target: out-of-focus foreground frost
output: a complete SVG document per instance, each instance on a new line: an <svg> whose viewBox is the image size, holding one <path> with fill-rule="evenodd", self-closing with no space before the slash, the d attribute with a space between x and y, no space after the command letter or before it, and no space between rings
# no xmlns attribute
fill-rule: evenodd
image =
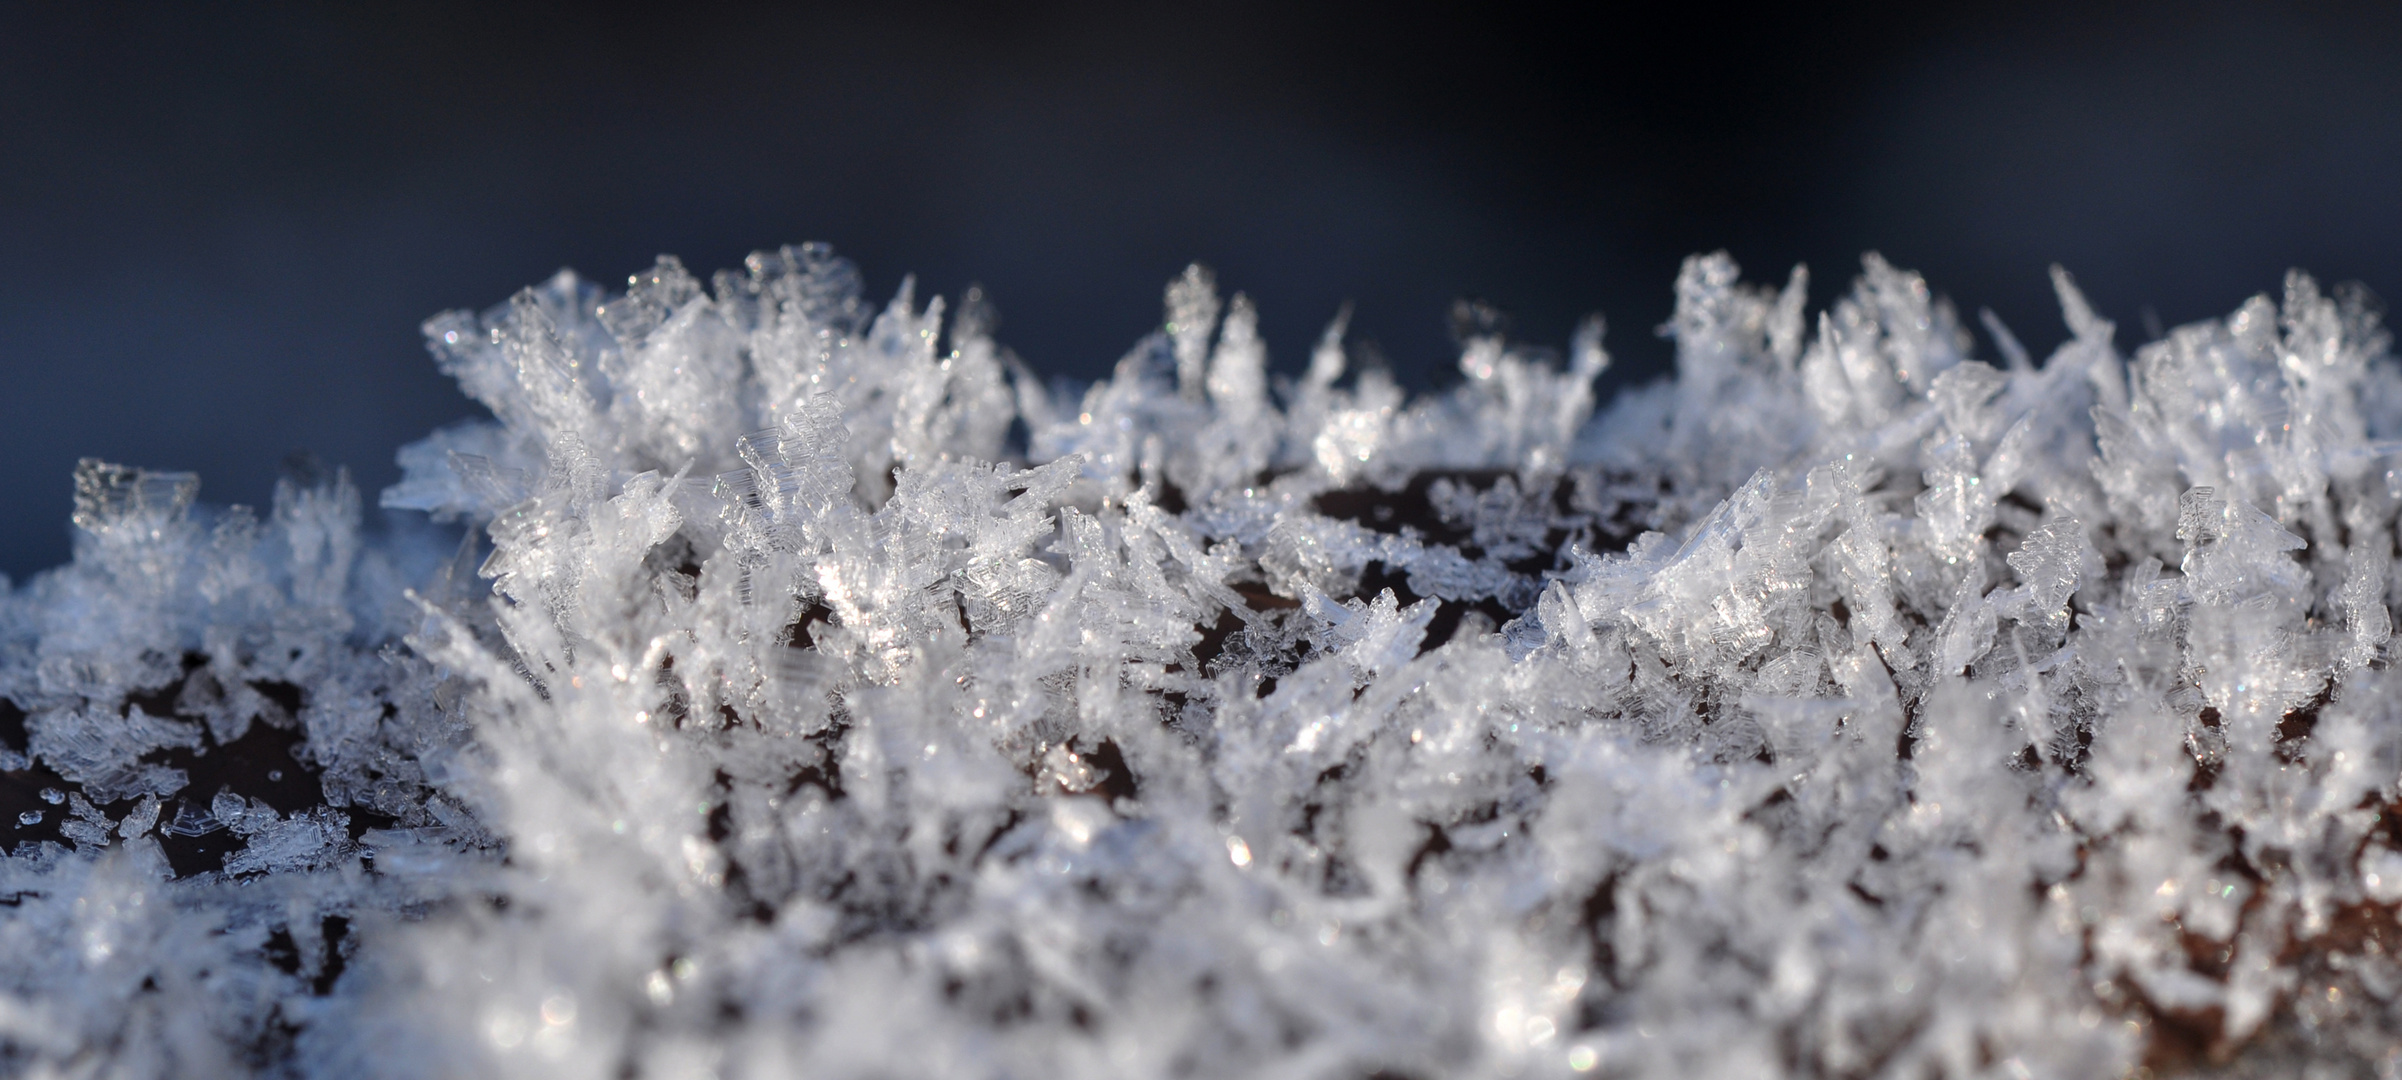
<svg viewBox="0 0 2402 1080"><path fill-rule="evenodd" d="M2106 1077L2137 1067L2289 1074L2303 1062L2402 1062L2402 968L2391 958L2402 891L2402 706L2386 664L2402 453L2402 378L2366 300L2307 279L2120 357L2109 325L2058 275L2070 340L2039 366L1998 326L1996 367L1919 278L1876 259L1830 312L1805 315L1801 274L1781 291L1744 285L1724 255L1690 260L1677 283L1677 374L1594 413L1598 321L1557 362L1465 325L1458 387L1412 402L1376 369L1350 376L1339 320L1294 383L1269 377L1252 307L1196 269L1168 287L1166 326L1090 388L1045 385L996 345L983 302L867 305L850 265L818 246L763 253L706 285L666 259L614 296L565 273L492 311L427 324L437 361L495 415L410 445L382 505L472 526L455 559L360 535L361 499L343 477L296 475L266 515L197 506L194 478L88 462L77 476L76 561L8 592L0 617L0 747L16 838L0 873L0 1073L66 1076L1546 1076Z"/></svg>

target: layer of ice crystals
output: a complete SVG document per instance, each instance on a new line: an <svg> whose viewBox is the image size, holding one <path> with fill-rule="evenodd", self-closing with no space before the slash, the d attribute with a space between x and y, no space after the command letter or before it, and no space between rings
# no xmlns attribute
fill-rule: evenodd
<svg viewBox="0 0 2402 1080"><path fill-rule="evenodd" d="M2040 366L1988 315L2004 366L1972 359L1969 333L1920 278L1875 258L1831 311L1807 314L1803 272L1775 291L1744 284L1725 255L1690 259L1676 285L1676 376L1595 409L1599 321L1557 362L1513 345L1464 308L1459 385L1412 402L1378 369L1352 374L1338 318L1296 382L1270 379L1252 305L1196 267L1167 288L1167 324L1092 386L1042 383L996 344L983 298L870 307L849 263L813 245L764 253L704 284L668 258L611 295L565 272L490 312L427 323L437 362L494 415L409 445L381 505L475 527L455 558L422 557L410 531L369 543L349 481L302 471L266 515L197 506L195 477L88 462L76 475L76 560L9 592L0 613L0 686L26 734L0 761L30 830L0 867L0 1071L33 1075L1088 1076L2111 1076L2137 1064L2271 1070L2392 1052L2402 974L2380 946L2402 892L2400 700L2388 685L2402 377L2367 301L2307 279L2120 357L2109 325L2056 273L2071 338Z"/></svg>

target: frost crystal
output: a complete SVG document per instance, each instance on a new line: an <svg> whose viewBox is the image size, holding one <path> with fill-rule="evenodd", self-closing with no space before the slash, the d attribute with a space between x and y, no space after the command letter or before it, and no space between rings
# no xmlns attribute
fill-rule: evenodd
<svg viewBox="0 0 2402 1080"><path fill-rule="evenodd" d="M75 473L76 558L0 600L0 1024L0 1073L137 1076L2089 1076L2401 1067L2402 700L2387 683L2402 456L2402 376L2367 297L2307 279L2120 356L2111 327L2055 272L2070 339L2040 365L1988 314L1998 368L1921 278L1874 257L1831 311L1805 312L1805 275L1757 288L1723 255L1692 258L1676 282L1676 375L1595 409L1603 326L1587 323L1561 362L1507 341L1482 309L1462 308L1460 382L1419 400L1349 361L1338 316L1294 383L1270 377L1254 306L1196 266L1167 287L1164 325L1091 386L1041 382L994 342L985 298L869 305L851 264L808 245L763 253L705 283L668 258L611 294L566 272L485 314L446 313L425 325L437 363L493 414L401 448L389 529L369 535L348 477L298 466L266 513L199 504L197 478L88 461Z"/></svg>

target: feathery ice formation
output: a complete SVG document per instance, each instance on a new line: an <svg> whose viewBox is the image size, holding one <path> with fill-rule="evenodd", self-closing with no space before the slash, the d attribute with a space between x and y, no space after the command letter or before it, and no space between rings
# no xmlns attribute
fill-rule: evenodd
<svg viewBox="0 0 2402 1080"><path fill-rule="evenodd" d="M1676 376L1593 410L1602 328L1590 323L1559 363L1466 324L1457 388L1413 401L1376 369L1349 376L1340 319L1295 381L1270 380L1252 306L1195 269L1168 287L1166 325L1089 388L1041 383L995 343L982 299L868 307L852 266L815 245L764 253L704 284L667 258L610 295L565 273L484 315L445 314L426 325L436 360L494 415L408 445L374 537L347 477L298 472L265 514L197 505L194 477L88 462L76 473L76 558L0 598L0 1072L32 1076L1117 1077L1166 1076L2088 1077L2402 1067L2402 699L2386 661L2402 471L2402 377L2366 297L2291 276L2284 291L2119 356L2108 324L2057 274L2070 339L2040 366L1995 322L1996 367L1919 278L1876 259L1832 310L1807 318L1800 271L1782 291L1744 285L1724 255L1690 259L1676 286ZM425 554L460 522L456 557Z"/></svg>

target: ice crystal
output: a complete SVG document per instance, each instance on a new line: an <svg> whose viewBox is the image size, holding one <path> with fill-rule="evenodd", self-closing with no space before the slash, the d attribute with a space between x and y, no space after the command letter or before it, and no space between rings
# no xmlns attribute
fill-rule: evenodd
<svg viewBox="0 0 2402 1080"><path fill-rule="evenodd" d="M198 503L196 477L87 461L75 474L76 557L0 601L0 825L0 1071L30 1075L657 1076L2082 1076L2401 1065L2402 720L2387 661L2402 478L2402 378L2367 296L2309 280L2120 355L2112 328L2055 272L2069 339L2040 365L1988 314L1998 367L1921 278L1870 255L1849 293L1813 316L1800 269L1780 289L1747 285L1724 254L1690 259L1675 285L1675 377L1595 403L1607 357L1598 318L1555 360L1464 305L1458 383L1413 401L1376 368L1353 372L1338 316L1294 382L1271 377L1253 303L1196 267L1167 286L1164 324L1093 385L1041 381L997 344L984 297L871 306L852 265L812 245L762 253L705 283L666 257L613 294L565 272L492 310L427 323L435 361L492 414L406 446L377 532L346 476L298 465L266 514Z"/></svg>

